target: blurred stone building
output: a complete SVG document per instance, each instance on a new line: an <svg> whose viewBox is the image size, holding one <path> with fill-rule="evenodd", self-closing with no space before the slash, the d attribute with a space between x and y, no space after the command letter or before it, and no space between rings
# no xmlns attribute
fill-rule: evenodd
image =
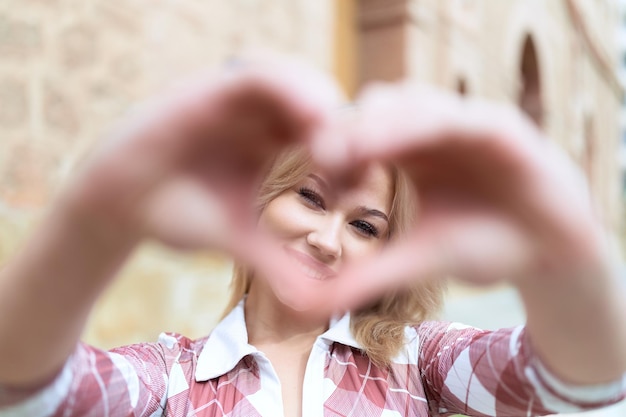
<svg viewBox="0 0 626 417"><path fill-rule="evenodd" d="M359 87L369 81L408 78L439 85L472 97L482 97L519 104L553 139L578 161L587 174L603 220L612 231L619 225L618 114L623 92L615 71L618 55L615 31L620 19L616 2L608 0L233 0L0 0L0 266L17 250L84 153L134 104L183 75L208 67L216 67L247 49L255 47L296 54L335 74L350 97L355 95ZM146 244L98 304L87 331L85 339L104 347L141 340L154 340L160 330L178 331L194 337L208 333L218 318L226 297L230 262L212 254L180 255Z"/></svg>

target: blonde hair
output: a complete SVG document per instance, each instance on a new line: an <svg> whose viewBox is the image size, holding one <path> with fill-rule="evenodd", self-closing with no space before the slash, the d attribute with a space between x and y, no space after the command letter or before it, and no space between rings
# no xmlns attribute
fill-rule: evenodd
<svg viewBox="0 0 626 417"><path fill-rule="evenodd" d="M377 302L367 307L352 312L350 326L355 338L364 348L365 353L377 366L388 366L393 357L398 354L405 342L404 330L407 325L415 325L431 317L441 306L444 287L439 280L428 282L417 282L383 297ZM278 156L261 185L257 201L257 207L260 213L267 204L281 194L297 185L311 171L311 162L307 153L301 149L292 149L284 152ZM391 167L393 186L393 197L389 215L390 231L390 239L406 233L413 223L416 207L414 194L405 175L397 168ZM252 271L243 264L235 264L231 286L231 296L224 314L228 314L248 292L252 277Z"/></svg>

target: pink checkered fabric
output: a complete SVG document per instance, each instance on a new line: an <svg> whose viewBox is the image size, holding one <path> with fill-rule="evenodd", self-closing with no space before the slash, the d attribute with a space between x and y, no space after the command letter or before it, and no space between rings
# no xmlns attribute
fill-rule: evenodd
<svg viewBox="0 0 626 417"><path fill-rule="evenodd" d="M557 380L541 365L533 353L523 327L493 331L484 331L448 323L428 322L406 329L407 343L388 369L377 367L363 353L349 331L349 317L337 322L314 344L306 374L319 375L319 379L305 378L303 416L423 416L449 416L458 413L475 416L527 416L579 411L611 404L624 398L624 382L620 381L600 387L571 387ZM34 392L0 389L0 416L99 416L236 417L281 416L280 386L273 383L277 378L261 353L247 343L242 305L239 311L226 318L209 337L193 340L174 334L162 334L158 343L133 345L106 352L81 343L57 378L46 388Z"/></svg>

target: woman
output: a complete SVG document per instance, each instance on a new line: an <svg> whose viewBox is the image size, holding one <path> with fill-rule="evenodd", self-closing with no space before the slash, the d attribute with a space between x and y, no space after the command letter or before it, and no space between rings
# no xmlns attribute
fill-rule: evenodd
<svg viewBox="0 0 626 417"><path fill-rule="evenodd" d="M293 63L275 62L255 65L191 83L147 105L93 154L58 199L32 240L4 269L0 278L0 403L0 415L167 415L171 416L344 415L532 415L574 411L610 404L623 398L626 363L626 331L622 290L599 224L571 166L515 111L486 103L463 102L444 94L398 85L371 89L359 101L359 111L349 119L337 116L337 94L326 78ZM179 249L214 248L228 251L248 267L236 270L232 309L208 337L193 341L177 335L162 335L158 343L128 346L107 353L76 342L94 300L140 241L153 238ZM518 288L529 314L526 327L490 332L423 320L440 301L438 278L449 275L480 284L508 280ZM261 187L259 212L252 209L259 176L278 151L280 155ZM412 223L411 194L415 192L419 203L418 220ZM284 150L294 142L308 151Z"/></svg>

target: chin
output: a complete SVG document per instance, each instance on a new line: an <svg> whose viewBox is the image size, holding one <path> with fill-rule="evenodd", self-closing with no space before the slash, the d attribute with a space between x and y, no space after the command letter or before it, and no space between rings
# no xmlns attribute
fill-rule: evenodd
<svg viewBox="0 0 626 417"><path fill-rule="evenodd" d="M301 313L306 312L310 313L315 312L321 314L326 310L325 306L323 302L324 296L320 286L316 285L324 281L307 279L308 282L303 282L292 285L295 283L289 283L275 289L274 293L279 302L293 311ZM315 285L306 285L311 283Z"/></svg>

